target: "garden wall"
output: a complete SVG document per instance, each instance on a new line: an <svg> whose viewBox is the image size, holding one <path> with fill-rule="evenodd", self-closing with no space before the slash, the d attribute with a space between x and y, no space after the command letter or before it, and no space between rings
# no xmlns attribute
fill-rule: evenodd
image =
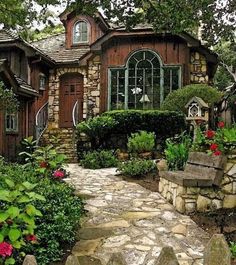
<svg viewBox="0 0 236 265"><path fill-rule="evenodd" d="M236 207L236 158L228 158L228 160L224 170L223 178L219 186L205 187L188 187L177 184L161 176L159 186L159 191L162 195L165 198L174 205L174 206L179 212L188 214L197 211L201 212L205 212L211 210L223 208L232 208ZM164 176L166 174L160 174Z"/></svg>

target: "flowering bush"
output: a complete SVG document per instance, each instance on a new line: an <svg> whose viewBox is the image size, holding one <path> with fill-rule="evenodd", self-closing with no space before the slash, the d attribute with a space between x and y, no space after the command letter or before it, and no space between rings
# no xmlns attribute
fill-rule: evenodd
<svg viewBox="0 0 236 265"><path fill-rule="evenodd" d="M216 131L210 130L203 132L199 129L197 131L195 139L193 146L193 150L198 151L205 151L210 154L216 156L217 156L228 153L228 152L236 147L236 128L235 126L231 128L225 128L225 125L223 121L220 121L217 125L217 129Z"/></svg>
<svg viewBox="0 0 236 265"><path fill-rule="evenodd" d="M39 200L45 200L45 198L32 190L38 185L36 184L32 184L27 181L21 183L17 183L8 178L1 179L0 194L0 204L1 208L0 213L0 264L15 264L16 259L23 256L22 247L28 244L26 242L36 242L37 238L34 234L34 230L36 227L35 223L35 219L42 216L42 214L32 203Z"/></svg>

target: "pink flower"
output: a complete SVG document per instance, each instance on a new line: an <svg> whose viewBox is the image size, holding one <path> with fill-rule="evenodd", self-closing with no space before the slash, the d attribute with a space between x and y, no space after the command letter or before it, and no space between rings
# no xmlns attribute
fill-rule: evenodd
<svg viewBox="0 0 236 265"><path fill-rule="evenodd" d="M33 242L37 241L37 237L34 235L27 235L26 238L27 241L33 241Z"/></svg>
<svg viewBox="0 0 236 265"><path fill-rule="evenodd" d="M211 130L207 130L205 133L205 135L208 139L212 139L215 135L215 132Z"/></svg>
<svg viewBox="0 0 236 265"><path fill-rule="evenodd" d="M64 172L60 170L55 170L57 171L54 171L53 175L55 178L59 178L59 179L64 177L65 175L65 173Z"/></svg>
<svg viewBox="0 0 236 265"><path fill-rule="evenodd" d="M214 153L215 156L219 156L223 153L219 150L216 150Z"/></svg>
<svg viewBox="0 0 236 265"><path fill-rule="evenodd" d="M218 126L217 124L218 128L224 128L225 124L223 121L218 122Z"/></svg>
<svg viewBox="0 0 236 265"><path fill-rule="evenodd" d="M210 145L210 150L212 151L216 151L218 147L219 146L215 143L214 143Z"/></svg>
<svg viewBox="0 0 236 265"><path fill-rule="evenodd" d="M1 244L0 242L0 256L4 257L11 256L12 254L13 249L12 245L6 242L2 242Z"/></svg>

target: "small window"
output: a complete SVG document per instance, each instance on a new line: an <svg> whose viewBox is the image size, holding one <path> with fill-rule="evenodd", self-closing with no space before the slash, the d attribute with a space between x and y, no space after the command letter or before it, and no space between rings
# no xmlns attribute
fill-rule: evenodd
<svg viewBox="0 0 236 265"><path fill-rule="evenodd" d="M18 132L18 114L16 113L6 113L5 118L5 128L6 132Z"/></svg>
<svg viewBox="0 0 236 265"><path fill-rule="evenodd" d="M80 21L78 22L74 25L73 32L73 44L84 43L88 43L88 23L84 21Z"/></svg>
<svg viewBox="0 0 236 265"><path fill-rule="evenodd" d="M46 76L44 74L40 74L39 77L39 90L46 90Z"/></svg>

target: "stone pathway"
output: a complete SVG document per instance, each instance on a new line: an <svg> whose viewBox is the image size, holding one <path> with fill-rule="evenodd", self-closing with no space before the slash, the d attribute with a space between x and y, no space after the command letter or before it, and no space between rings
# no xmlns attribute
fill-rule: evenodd
<svg viewBox="0 0 236 265"><path fill-rule="evenodd" d="M159 193L150 191L134 183L124 181L118 176L116 176L116 169L110 169L92 170L84 169L75 164L69 164L68 169L71 173L67 182L75 185L77 193L87 198L85 207L88 213L78 235L80 239L73 248L72 253L77 256L81 265L106 265L112 253L121 252L128 265L153 265L156 258L158 257L163 246L167 245L173 247L178 259L180 265L202 265L203 250L206 243L209 239L208 235L191 220L188 216L182 215L175 211L173 207L163 199Z"/></svg>

